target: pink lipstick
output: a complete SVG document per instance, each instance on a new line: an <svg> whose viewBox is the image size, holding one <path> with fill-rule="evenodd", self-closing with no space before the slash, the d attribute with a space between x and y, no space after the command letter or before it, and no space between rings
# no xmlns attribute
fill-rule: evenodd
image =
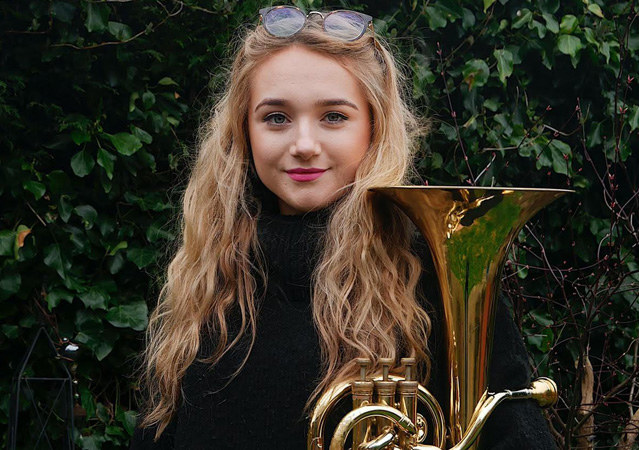
<svg viewBox="0 0 639 450"><path fill-rule="evenodd" d="M296 169L287 170L286 172L289 176L289 177L295 181L302 182L308 182L317 179L322 176L326 169L312 168L294 168Z"/></svg>

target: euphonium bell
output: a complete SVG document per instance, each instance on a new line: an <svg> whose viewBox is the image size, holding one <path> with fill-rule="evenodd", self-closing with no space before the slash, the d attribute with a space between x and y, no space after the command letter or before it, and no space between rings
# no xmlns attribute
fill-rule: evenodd
<svg viewBox="0 0 639 450"><path fill-rule="evenodd" d="M402 186L371 189L392 201L409 216L421 232L429 245L440 287L446 333L450 403L447 427L443 411L432 395L416 381L414 359L402 358L401 365L406 369L403 376L389 375L392 360L380 360L383 374L367 374L368 360L357 360L360 367L360 379L333 386L320 398L312 414L308 437L308 450L325 449L324 427L327 416L338 402L350 394L353 399L353 409L340 421L330 442L330 450L343 449L348 435L352 435L352 449L394 449L411 450L444 449L447 436L451 449L459 450L472 448L492 411L504 400L534 398L542 407L556 403L557 391L555 383L547 378L538 378L526 389L488 393L488 370L493 336L495 309L502 269L509 246L527 221L550 202L572 190L514 188ZM432 425L428 431L427 420L416 411L418 402L426 408ZM432 445L424 444L428 434Z"/></svg>

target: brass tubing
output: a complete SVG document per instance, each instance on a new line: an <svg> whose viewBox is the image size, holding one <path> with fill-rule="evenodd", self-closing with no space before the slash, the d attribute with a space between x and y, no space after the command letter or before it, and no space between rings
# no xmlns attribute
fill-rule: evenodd
<svg viewBox="0 0 639 450"><path fill-rule="evenodd" d="M353 382L352 387L352 394L353 410L373 403L374 386L374 382L367 379L367 370L370 368L371 362L368 358L358 358L357 363L360 368L360 379ZM362 444L370 439L371 431L371 421L366 421L358 422L353 429L353 448L356 449Z"/></svg>
<svg viewBox="0 0 639 450"><path fill-rule="evenodd" d="M397 437L397 432L391 425L381 430L378 437L357 447L353 447L353 449L364 450L377 450L386 449L390 445L394 443ZM378 420L382 420L379 417Z"/></svg>
<svg viewBox="0 0 639 450"><path fill-rule="evenodd" d="M341 400L351 393L351 381L345 381L334 386L322 395L314 408L310 421L309 430L307 437L307 450L321 450L325 449L324 442L324 431L326 419L329 412L333 410L339 402Z"/></svg>
<svg viewBox="0 0 639 450"><path fill-rule="evenodd" d="M433 434L433 442L437 448L444 448L446 436L446 426L444 413L439 404L432 394L424 387L420 385L418 388L418 397L422 404L427 407L433 422L432 430Z"/></svg>
<svg viewBox="0 0 639 450"><path fill-rule="evenodd" d="M352 386L352 382L343 382L334 386L322 395L315 407L311 417L307 442L307 450L323 450L327 448L325 440L324 431L326 419L330 411L334 410L337 404L348 395L351 393ZM429 391L424 387L420 385L418 389L418 397L420 401L428 410L433 422L432 432L433 434L433 443L439 448L444 448L446 432L444 414L439 404ZM396 381L401 380L399 376L390 375L389 378ZM399 410L395 410L396 414L400 414ZM428 448L420 446L418 448Z"/></svg>
<svg viewBox="0 0 639 450"><path fill-rule="evenodd" d="M404 414L414 423L416 423L417 413L417 399L418 381L408 381L404 380L398 382L398 391L400 399L399 407L400 411ZM416 442L417 432L414 437L400 434L400 448L409 448L409 445Z"/></svg>
<svg viewBox="0 0 639 450"><path fill-rule="evenodd" d="M401 362L405 369L405 379L398 382L399 404L400 411L406 415L413 423L417 424L417 395L419 383L414 380L416 366L416 362L415 358L402 358ZM408 448L416 443L416 435L412 436L400 435L400 448Z"/></svg>
<svg viewBox="0 0 639 450"><path fill-rule="evenodd" d="M370 405L361 407L348 413L341 421L335 431L330 446L330 450L343 450L344 448L347 436L358 422L376 417L380 417L390 419L398 428L399 433L406 433L412 435L416 434L417 430L414 424L406 416L396 409L391 407L379 405Z"/></svg>
<svg viewBox="0 0 639 450"><path fill-rule="evenodd" d="M506 400L533 399L542 407L550 406L556 402L557 398L557 386L552 380L542 377L533 381L529 388L513 391L508 390L497 393L484 393L472 416L463 438L453 447L449 450L467 450L471 448L478 437L487 420L497 406Z"/></svg>
<svg viewBox="0 0 639 450"><path fill-rule="evenodd" d="M395 400L396 388L397 382L389 378L390 367L393 365L394 361L392 358L380 358L379 362L382 366L382 379L375 380L375 386L376 404L378 404L392 407L396 407ZM382 434L384 429L392 426L392 422L386 419L378 418L376 421L376 435Z"/></svg>

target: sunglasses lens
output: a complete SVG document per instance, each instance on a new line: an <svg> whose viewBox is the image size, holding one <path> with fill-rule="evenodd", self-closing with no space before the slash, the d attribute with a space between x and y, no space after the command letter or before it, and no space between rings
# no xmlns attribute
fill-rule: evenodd
<svg viewBox="0 0 639 450"><path fill-rule="evenodd" d="M305 24L306 16L299 9L284 7L286 8L276 8L269 11L263 18L263 22L264 26L269 33L275 36L282 37L286 37L291 36L301 30Z"/></svg>
<svg viewBox="0 0 639 450"><path fill-rule="evenodd" d="M365 31L368 24L366 20L358 13L350 11L336 11L326 16L324 23L324 27L327 32L334 36L347 41L358 39Z"/></svg>

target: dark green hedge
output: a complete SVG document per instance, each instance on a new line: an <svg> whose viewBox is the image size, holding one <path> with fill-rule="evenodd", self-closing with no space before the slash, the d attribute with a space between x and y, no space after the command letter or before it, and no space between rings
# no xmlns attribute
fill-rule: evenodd
<svg viewBox="0 0 639 450"><path fill-rule="evenodd" d="M231 42L238 37L238 26L256 24L259 1L139 1L32 0L0 3L0 358L7 368L0 374L0 423L8 423L10 380L38 327L43 323L62 351L65 337L80 346L79 355L67 363L76 380L76 444L84 449L126 448L135 419L137 383L132 373L165 266L176 243L176 212L194 149L197 123L224 82ZM637 168L639 156L639 35L636 2L592 0L462 0L344 3L306 0L294 3L306 9L343 6L365 10L376 17L375 30L390 40L406 65L414 107L431 121L433 131L424 142L418 168L430 184L463 184L574 188L578 193L560 200L531 222L514 247L505 276L505 289L512 299L538 373L554 377L561 386L562 401L549 413L557 441L564 448L578 445L605 448L634 436L623 432L639 402L636 398L639 298Z"/></svg>

